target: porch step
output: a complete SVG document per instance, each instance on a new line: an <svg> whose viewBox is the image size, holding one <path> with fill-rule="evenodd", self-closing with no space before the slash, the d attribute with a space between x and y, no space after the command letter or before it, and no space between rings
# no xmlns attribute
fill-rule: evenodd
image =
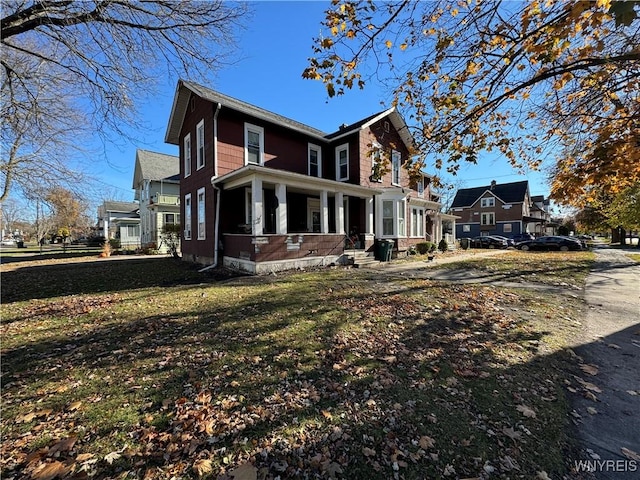
<svg viewBox="0 0 640 480"><path fill-rule="evenodd" d="M380 263L379 260L375 259L373 252L367 252L363 250L346 250L345 253L348 257L350 261L353 261L353 267L358 268L365 267L373 265L377 265Z"/></svg>

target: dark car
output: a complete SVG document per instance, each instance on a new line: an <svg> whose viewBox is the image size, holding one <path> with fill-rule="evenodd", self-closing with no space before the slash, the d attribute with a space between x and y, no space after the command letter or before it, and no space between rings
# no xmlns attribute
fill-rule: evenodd
<svg viewBox="0 0 640 480"><path fill-rule="evenodd" d="M504 240L507 242L507 246L510 247L515 246L515 242L516 243L512 238L508 238L501 235L491 235L492 237Z"/></svg>
<svg viewBox="0 0 640 480"><path fill-rule="evenodd" d="M513 240L515 244L526 241L530 241L535 239L535 238L532 234L526 233L522 233L520 234L516 234L511 237Z"/></svg>
<svg viewBox="0 0 640 480"><path fill-rule="evenodd" d="M580 241L572 238L559 236L545 236L529 241L521 242L516 245L516 248L525 251L533 250L542 251L558 250L561 251L578 251L583 250L583 246Z"/></svg>
<svg viewBox="0 0 640 480"><path fill-rule="evenodd" d="M505 239L499 238L492 236L478 236L470 239L470 244L472 248L487 248L491 249L502 248L507 248L508 244Z"/></svg>

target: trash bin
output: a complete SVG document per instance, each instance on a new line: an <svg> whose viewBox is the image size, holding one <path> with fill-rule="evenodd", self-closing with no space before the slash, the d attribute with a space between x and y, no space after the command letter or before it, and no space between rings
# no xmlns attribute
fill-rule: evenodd
<svg viewBox="0 0 640 480"><path fill-rule="evenodd" d="M378 244L379 253L378 258L380 261L387 262L391 260L392 253L395 242L392 240L380 240Z"/></svg>
<svg viewBox="0 0 640 480"><path fill-rule="evenodd" d="M17 241L17 248L24 248L24 241Z"/></svg>
<svg viewBox="0 0 640 480"><path fill-rule="evenodd" d="M460 241L460 245L463 250L469 249L470 245L470 240L467 238L461 238Z"/></svg>

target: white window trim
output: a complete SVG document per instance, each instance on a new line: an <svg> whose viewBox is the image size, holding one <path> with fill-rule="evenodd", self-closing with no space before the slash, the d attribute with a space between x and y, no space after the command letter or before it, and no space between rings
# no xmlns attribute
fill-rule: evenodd
<svg viewBox="0 0 640 480"><path fill-rule="evenodd" d="M197 124L196 129L196 156L197 154L196 170L202 169L205 165L205 155L204 151L205 145L205 138L204 119ZM202 139L200 136L200 131L202 131ZM200 145L200 141L202 141L202 145Z"/></svg>
<svg viewBox="0 0 640 480"><path fill-rule="evenodd" d="M192 210L191 199L191 193L185 195L185 210L184 215L185 213L185 217L184 240L191 240L192 230L192 213L191 208Z"/></svg>
<svg viewBox="0 0 640 480"><path fill-rule="evenodd" d="M339 146L335 148L336 173L336 181L344 181L349 180L349 144L348 143ZM346 170L347 172L346 177L340 177L340 158L339 153L344 150L346 151Z"/></svg>
<svg viewBox="0 0 640 480"><path fill-rule="evenodd" d="M391 177L391 181L392 185L399 186L401 181L401 158L402 160L401 153L398 151L392 150L391 157L392 168ZM397 182L396 179L396 174L397 176Z"/></svg>
<svg viewBox="0 0 640 480"><path fill-rule="evenodd" d="M485 197L481 199L481 208L490 208L495 207L495 197Z"/></svg>
<svg viewBox="0 0 640 480"><path fill-rule="evenodd" d="M495 213L493 212L483 212L481 215L481 225L494 225L496 224ZM490 216L493 217L493 222L489 223L490 222L485 222L485 218Z"/></svg>
<svg viewBox="0 0 640 480"><path fill-rule="evenodd" d="M251 131L259 134L260 143L259 146L259 158L258 165L264 165L264 128L245 122L244 127L244 165L249 165L248 142L248 133Z"/></svg>
<svg viewBox="0 0 640 480"><path fill-rule="evenodd" d="M205 188L203 187L197 190L197 239L202 240L206 239L206 199ZM203 227L201 232L200 225ZM202 203L200 200L202 195ZM200 206L202 205L202 211ZM202 212L202 218L200 217Z"/></svg>
<svg viewBox="0 0 640 480"><path fill-rule="evenodd" d="M418 238L423 238L425 231L425 209L422 207L411 207L410 217L411 225L410 229L411 237ZM417 220L421 220L421 225L417 227L419 231L415 231L414 226L413 217L415 212Z"/></svg>
<svg viewBox="0 0 640 480"><path fill-rule="evenodd" d="M318 169L317 177L320 178L322 177L322 151L321 147L315 144L308 143L308 175L311 175L311 151L315 149L318 153L317 161L318 163L317 167Z"/></svg>
<svg viewBox="0 0 640 480"><path fill-rule="evenodd" d="M383 151L382 147L379 143L375 142L372 144L371 161L371 169L372 175L372 179L378 183L382 183L382 176L377 178L373 178L374 170L377 164L382 164L383 160Z"/></svg>
<svg viewBox="0 0 640 480"><path fill-rule="evenodd" d="M184 178L191 176L191 134L189 133L184 137L183 141L184 159L183 157L184 169Z"/></svg>
<svg viewBox="0 0 640 480"><path fill-rule="evenodd" d="M423 198L424 198L424 194L425 190L424 185L424 177L421 176L418 181L416 188L418 195L418 197Z"/></svg>
<svg viewBox="0 0 640 480"><path fill-rule="evenodd" d="M376 197L377 212L376 217L376 237L381 238L407 238L407 206L406 197L397 194L387 195L383 194ZM391 234L384 234L383 202L388 201L393 202L393 230ZM400 233L400 214L401 208L404 213L404 231Z"/></svg>

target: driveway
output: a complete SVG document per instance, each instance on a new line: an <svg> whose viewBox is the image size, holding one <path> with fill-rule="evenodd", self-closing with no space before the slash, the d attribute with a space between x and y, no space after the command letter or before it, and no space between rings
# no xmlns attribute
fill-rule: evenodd
<svg viewBox="0 0 640 480"><path fill-rule="evenodd" d="M593 471L593 478L619 480L640 479L640 389L640 266L628 258L622 250L604 248L595 250L597 259L585 286L585 298L588 308L584 321L584 335L576 345L575 352L582 357L584 364L593 366L581 375L582 379L594 385L597 389L590 389L591 394L586 396L577 392L572 401L578 438L583 449L583 458L587 461L577 469ZM637 249L628 252L639 253Z"/></svg>

